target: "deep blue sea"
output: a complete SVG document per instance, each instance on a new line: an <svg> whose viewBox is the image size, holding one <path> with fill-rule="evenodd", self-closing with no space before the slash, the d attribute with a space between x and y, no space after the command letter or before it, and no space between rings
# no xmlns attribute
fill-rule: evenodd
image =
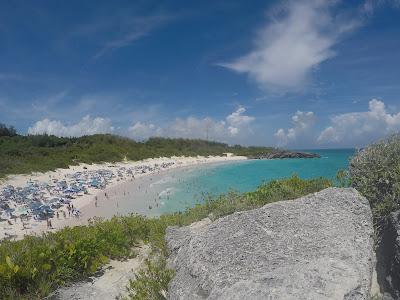
<svg viewBox="0 0 400 300"><path fill-rule="evenodd" d="M157 209L159 213L164 213L182 210L204 201L205 196L210 194L215 196L232 190L244 192L254 190L260 183L269 181L275 179L289 177L296 174L303 179L323 176L327 178L334 179L338 170L347 168L350 158L354 153L354 149L336 149L334 150L307 150L307 151L320 154L321 158L309 159L287 159L265 160L253 160L230 163L214 164L176 172L159 182L163 191L160 195L162 205Z"/></svg>

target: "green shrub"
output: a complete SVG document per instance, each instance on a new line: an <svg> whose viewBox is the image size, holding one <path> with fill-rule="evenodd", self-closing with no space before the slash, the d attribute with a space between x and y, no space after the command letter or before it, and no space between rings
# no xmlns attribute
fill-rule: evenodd
<svg viewBox="0 0 400 300"><path fill-rule="evenodd" d="M0 298L19 298L27 294L32 298L39 298L44 296L50 291L68 282L80 279L97 271L99 267L108 262L109 258L124 258L132 255L132 247L140 240L147 239L147 220L143 217L134 215L126 217L115 217L107 221L94 221L88 226L67 227L55 233L46 234L41 237L28 236L19 241L3 241L0 245Z"/></svg>
<svg viewBox="0 0 400 300"><path fill-rule="evenodd" d="M369 201L376 221L382 220L392 211L399 209L400 199L400 135L398 134L389 137L381 141L371 145L357 153L351 160L349 170L351 185L366 197Z"/></svg>
<svg viewBox="0 0 400 300"><path fill-rule="evenodd" d="M349 187L351 184L348 170L344 170L342 169L338 171L336 175L336 183L338 187L343 187L341 188Z"/></svg>
<svg viewBox="0 0 400 300"><path fill-rule="evenodd" d="M174 275L174 271L166 268L166 260L163 258L159 258L152 261L146 260L144 268L138 272L133 280L130 280L129 284L127 288L129 294L128 295L129 299L136 300L140 300L144 299L149 300L161 300L166 299L166 294L168 289L168 285L170 281Z"/></svg>

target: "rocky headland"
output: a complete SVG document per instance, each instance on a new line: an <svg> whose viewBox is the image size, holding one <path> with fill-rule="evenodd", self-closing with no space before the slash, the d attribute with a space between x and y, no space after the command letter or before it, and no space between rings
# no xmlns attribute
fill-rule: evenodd
<svg viewBox="0 0 400 300"><path fill-rule="evenodd" d="M284 201L268 204L261 208L237 213L212 221L208 219L185 227L170 227L167 231L166 240L170 252L169 265L176 270L176 275L169 287L168 299L302 299L306 300L343 299L370 299L372 277L374 262L374 249L372 216L368 201L353 189L328 188L320 192L294 200Z"/></svg>
<svg viewBox="0 0 400 300"><path fill-rule="evenodd" d="M250 159L274 159L295 158L320 158L320 155L316 154L317 153L300 152L284 150L277 150L273 152L267 152L261 153L254 155L252 155L246 156Z"/></svg>

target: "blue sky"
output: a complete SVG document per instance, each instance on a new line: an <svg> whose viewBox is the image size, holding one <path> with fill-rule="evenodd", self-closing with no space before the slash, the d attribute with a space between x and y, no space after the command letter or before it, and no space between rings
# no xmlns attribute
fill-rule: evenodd
<svg viewBox="0 0 400 300"><path fill-rule="evenodd" d="M395 0L337 1L310 0L306 1L250 1L210 1L0 1L0 122L13 125L23 134L46 133L67 136L109 132L140 139L156 136L206 138L233 143L282 146L293 148L316 148L361 146L400 129L400 2Z"/></svg>

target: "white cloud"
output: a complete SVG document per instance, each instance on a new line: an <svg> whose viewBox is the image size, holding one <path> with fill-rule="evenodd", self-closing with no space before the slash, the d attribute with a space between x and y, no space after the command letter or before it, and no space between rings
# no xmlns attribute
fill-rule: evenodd
<svg viewBox="0 0 400 300"><path fill-rule="evenodd" d="M189 117L184 119L178 118L176 119L166 128L165 133L166 136L175 137L208 139L215 140L224 140L228 137L228 132L225 121L218 121L208 117L204 118Z"/></svg>
<svg viewBox="0 0 400 300"><path fill-rule="evenodd" d="M150 138L150 137L161 136L163 132L161 128L154 125L154 124L150 123L136 122L135 124L128 128L129 136L137 140L144 140Z"/></svg>
<svg viewBox="0 0 400 300"><path fill-rule="evenodd" d="M357 27L358 21L345 19L341 16L335 17L332 12L335 1L312 0L308 1L296 1L292 0L276 10L276 14L272 15L269 23L263 28L259 32L254 43L254 49L248 54L228 63L219 64L237 72L247 74L261 86L267 88L275 88L288 90L302 88L306 82L311 71L325 61L335 55L332 48L343 34Z"/></svg>
<svg viewBox="0 0 400 300"><path fill-rule="evenodd" d="M294 142L300 137L304 137L315 122L315 115L312 111L307 112L297 111L292 117L293 127L288 129L287 131L281 128L277 130L277 132L273 135L277 138L279 146L284 146L292 142Z"/></svg>
<svg viewBox="0 0 400 300"><path fill-rule="evenodd" d="M135 124L128 128L129 135L135 139L143 140L153 136L159 136L172 137L209 139L212 140L227 141L235 138L239 138L243 135L251 133L251 129L250 124L256 119L252 116L246 115L246 109L240 105L237 110L228 115L224 120L215 120L209 117L201 118L192 116L185 118L177 118L162 127L154 125L154 123L150 123L136 122Z"/></svg>
<svg viewBox="0 0 400 300"><path fill-rule="evenodd" d="M223 141L228 142L233 141L237 141L244 137L248 136L252 132L250 124L256 119L246 114L246 109L240 105L239 108L221 120L216 120L210 117L200 118L192 116L185 118L178 118L168 121L163 125L159 125L155 122L147 121L140 121L134 122L129 128L117 128L115 131L110 119L97 117L93 118L88 115L75 124L67 125L57 120L44 119L35 123L33 126L28 129L28 134L46 134L60 136L74 136L74 137L99 133L111 133L117 131L120 135L125 135L136 140L145 140L149 138L158 136L165 137L196 138Z"/></svg>
<svg viewBox="0 0 400 300"><path fill-rule="evenodd" d="M210 139L227 141L232 138L238 137L243 134L252 133L250 125L256 118L252 116L246 115L246 109L240 105L237 110L228 115L224 120L214 120L210 118L199 119L194 117L190 117L185 120L176 119L172 127L169 128L176 137L180 135L189 137L192 136L200 138L208 137Z"/></svg>
<svg viewBox="0 0 400 300"><path fill-rule="evenodd" d="M234 112L227 116L226 119L227 122L233 130L237 133L239 132L239 129L247 126L252 122L256 119L255 118L251 116L245 115L244 114L246 111L245 107L239 106L239 108Z"/></svg>
<svg viewBox="0 0 400 300"><path fill-rule="evenodd" d="M99 117L93 118L88 115L81 119L78 123L70 125L65 125L61 122L56 120L44 119L35 123L33 126L28 128L28 134L34 135L43 134L53 135L67 137L77 137L85 135L89 135L101 133L110 133L114 131L114 128L110 119L104 118Z"/></svg>
<svg viewBox="0 0 400 300"><path fill-rule="evenodd" d="M332 117L331 120L331 125L324 129L318 137L318 142L322 144L337 144L347 146L362 146L381 138L386 135L400 130L400 112L396 114L391 114L386 111L384 102L373 98L369 103L369 110L364 112L356 112L340 114Z"/></svg>

